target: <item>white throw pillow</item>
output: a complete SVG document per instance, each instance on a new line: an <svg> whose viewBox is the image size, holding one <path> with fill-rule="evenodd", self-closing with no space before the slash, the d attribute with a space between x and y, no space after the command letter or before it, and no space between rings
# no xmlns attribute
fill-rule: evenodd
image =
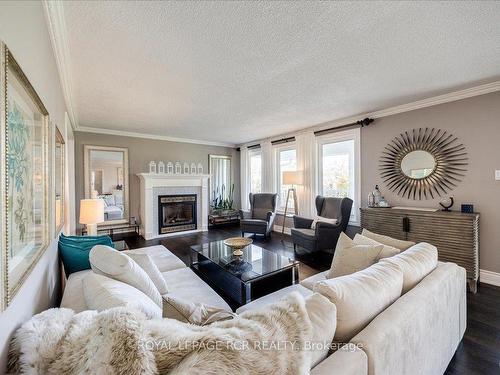
<svg viewBox="0 0 500 375"><path fill-rule="evenodd" d="M400 253L399 249L392 246L385 245L378 242L372 239L359 234L356 234L353 240L355 244L364 245L383 245L383 249L378 258L379 259L391 257Z"/></svg>
<svg viewBox="0 0 500 375"><path fill-rule="evenodd" d="M436 247L427 243L422 242L391 258L382 259L379 263L389 263L398 265L403 273L403 294L415 287L420 281L437 267L438 259L438 252Z"/></svg>
<svg viewBox="0 0 500 375"><path fill-rule="evenodd" d="M385 245L390 246L397 248L402 251L403 251L416 244L414 243L416 242L400 240L387 236L368 231L367 229L363 229L362 234L364 236L372 239L376 241Z"/></svg>
<svg viewBox="0 0 500 375"><path fill-rule="evenodd" d="M311 225L311 229L316 229L316 226L318 222L322 222L334 225L336 225L338 221L338 219L332 219L319 216L317 216L313 221Z"/></svg>
<svg viewBox="0 0 500 375"><path fill-rule="evenodd" d="M139 290L148 296L155 303L162 309L162 298L155 285L145 271L130 257L108 246L102 245L97 245L92 248L89 255L89 259L91 267L94 272L128 284Z"/></svg>
<svg viewBox="0 0 500 375"><path fill-rule="evenodd" d="M229 312L221 308L208 306L202 303L197 303L185 300L169 295L163 295L163 317L166 318L175 319L179 321L204 326L202 325L207 325L217 321L221 321L231 319L237 316L237 314Z"/></svg>
<svg viewBox="0 0 500 375"><path fill-rule="evenodd" d="M125 283L94 273L89 273L82 281L84 298L87 306L92 310L103 311L115 307L124 307L136 309L142 312L150 319L162 319L162 310L146 295L137 289Z"/></svg>
<svg viewBox="0 0 500 375"><path fill-rule="evenodd" d="M403 274L397 265L389 264L383 264L377 263L363 270L350 275L317 282L314 287L314 292L318 292L335 304L337 311L337 325L334 340L338 342L348 342L358 333L362 330L380 313L400 297L403 283Z"/></svg>
<svg viewBox="0 0 500 375"><path fill-rule="evenodd" d="M132 252L134 251L130 251L125 254L133 259L148 275L154 284L161 295L168 294L168 288L166 282L158 268L151 258L148 254L138 253Z"/></svg>
<svg viewBox="0 0 500 375"><path fill-rule="evenodd" d="M370 266L376 262L383 249L383 245L361 245L357 244L344 233L342 232L339 237L336 247L330 270L326 278L333 278L351 274L366 268Z"/></svg>
<svg viewBox="0 0 500 375"><path fill-rule="evenodd" d="M318 293L315 293L305 299L305 306L313 327L313 337L311 342L306 344L306 348L311 351L311 368L315 366L327 357L335 334L337 323L337 311L336 306L325 297Z"/></svg>

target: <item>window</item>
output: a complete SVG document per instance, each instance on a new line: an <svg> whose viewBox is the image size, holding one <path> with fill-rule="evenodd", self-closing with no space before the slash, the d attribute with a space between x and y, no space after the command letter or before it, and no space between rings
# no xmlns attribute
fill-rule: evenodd
<svg viewBox="0 0 500 375"><path fill-rule="evenodd" d="M351 213L351 223L358 224L359 192L359 129L338 133L331 135L318 138L318 149L319 153L318 162L318 186L319 194L330 197L349 197L354 201Z"/></svg>
<svg viewBox="0 0 500 375"><path fill-rule="evenodd" d="M260 150L253 151L249 151L249 159L250 181L250 193L260 193L262 190L262 163Z"/></svg>
<svg viewBox="0 0 500 375"><path fill-rule="evenodd" d="M288 171L296 171L297 167L296 150L293 146L286 146L282 147L277 147L277 161L276 165L277 175L277 189L279 196L279 204L277 208L278 212L284 212L285 208L287 195L288 191L292 186L283 184L283 172ZM294 203L291 195L290 200L288 204L288 209L293 212L294 208Z"/></svg>

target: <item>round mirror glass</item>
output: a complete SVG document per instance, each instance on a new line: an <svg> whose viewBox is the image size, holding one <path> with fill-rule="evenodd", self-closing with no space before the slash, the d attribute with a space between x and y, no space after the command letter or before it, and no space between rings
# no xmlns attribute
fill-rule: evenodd
<svg viewBox="0 0 500 375"><path fill-rule="evenodd" d="M404 156L401 163L401 169L405 175L411 178L416 179L421 179L426 177L430 175L433 171L436 165L436 161L432 154L426 151L416 150L418 151L413 151Z"/></svg>

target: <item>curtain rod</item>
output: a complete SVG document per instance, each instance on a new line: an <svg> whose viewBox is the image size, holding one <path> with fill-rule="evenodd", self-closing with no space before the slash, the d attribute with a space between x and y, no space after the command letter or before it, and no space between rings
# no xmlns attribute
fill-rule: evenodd
<svg viewBox="0 0 500 375"><path fill-rule="evenodd" d="M247 149L256 149L261 147L260 144L253 144L255 145L248 146ZM241 148L239 147L235 150L237 151L241 151Z"/></svg>
<svg viewBox="0 0 500 375"><path fill-rule="evenodd" d="M272 141L271 142L272 145L280 144L285 143L291 142L295 141L295 137L293 136L291 137L283 138L278 140Z"/></svg>
<svg viewBox="0 0 500 375"><path fill-rule="evenodd" d="M315 135L321 135L340 131L348 129L355 127L360 127L362 128L367 126L373 122L374 122L374 119L370 118L364 118L366 119L361 120L348 124L336 127L334 127L317 131L314 132Z"/></svg>

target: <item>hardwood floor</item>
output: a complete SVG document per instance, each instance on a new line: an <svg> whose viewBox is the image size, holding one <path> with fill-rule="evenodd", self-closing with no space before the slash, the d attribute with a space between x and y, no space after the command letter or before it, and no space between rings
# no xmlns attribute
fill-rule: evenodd
<svg viewBox="0 0 500 375"><path fill-rule="evenodd" d="M446 371L446 375L479 375L500 374L500 288L480 283L477 294L467 293L467 329L464 337ZM136 248L161 244L165 246L187 264L189 263L189 254L191 245L214 241L240 235L239 227L228 227L212 230L206 232L145 241L142 237L121 235L116 235L114 239L125 239L130 248ZM331 262L331 255L307 256L300 256L296 259L300 262L300 281L316 273L329 269ZM269 250L275 251L291 258L295 258L290 236L274 232L272 238L265 242L262 237L258 236L254 239L255 243ZM350 227L347 232L351 236L359 230L355 227Z"/></svg>

